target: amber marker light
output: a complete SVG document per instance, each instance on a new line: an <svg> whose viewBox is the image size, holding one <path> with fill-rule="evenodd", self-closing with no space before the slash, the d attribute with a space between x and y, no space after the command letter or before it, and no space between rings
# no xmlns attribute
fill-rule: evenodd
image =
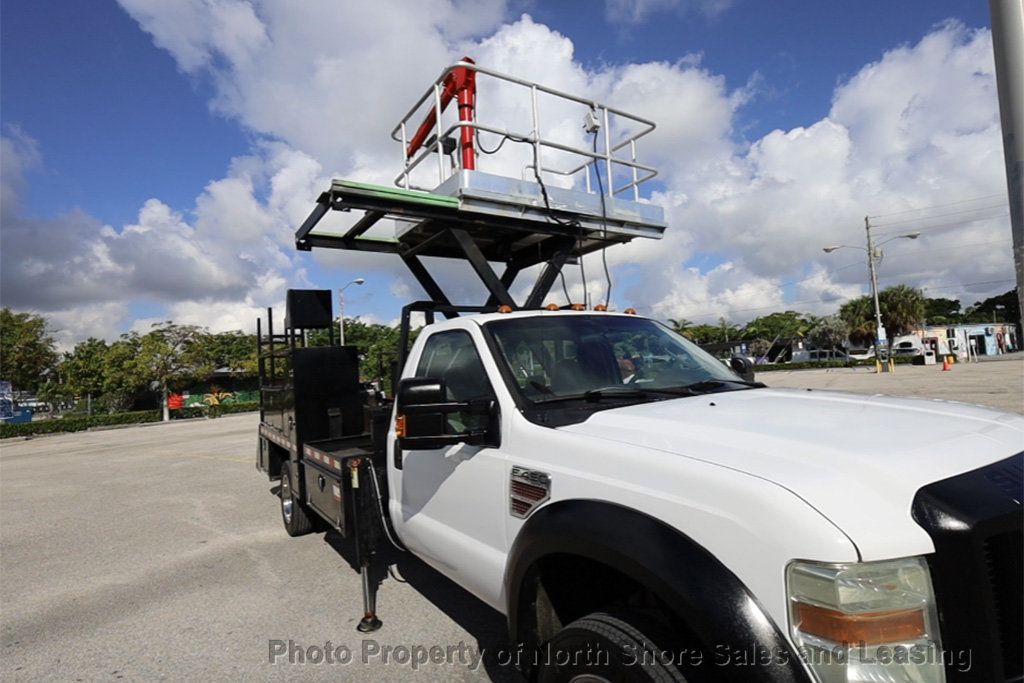
<svg viewBox="0 0 1024 683"><path fill-rule="evenodd" d="M404 438L406 435L406 415L397 415L395 421L395 433L398 438Z"/></svg>
<svg viewBox="0 0 1024 683"><path fill-rule="evenodd" d="M605 304L598 304L593 307L593 311L600 312L605 312L609 309L608 308Z"/></svg>
<svg viewBox="0 0 1024 683"><path fill-rule="evenodd" d="M927 633L924 611L920 609L911 609L857 613L847 613L797 601L793 606L794 625L803 632L838 643L862 643L866 645L907 642L925 637Z"/></svg>
<svg viewBox="0 0 1024 683"><path fill-rule="evenodd" d="M511 313L513 309L508 305L500 305L497 310L497 312L502 314Z"/></svg>
<svg viewBox="0 0 1024 683"><path fill-rule="evenodd" d="M571 310L576 311L585 311L586 309L585 305L583 304L575 303L570 306Z"/></svg>
<svg viewBox="0 0 1024 683"><path fill-rule="evenodd" d="M559 310L559 306L554 303L550 303L545 306L545 310L550 311L555 311Z"/></svg>
<svg viewBox="0 0 1024 683"><path fill-rule="evenodd" d="M636 309L631 307L627 308L626 308L623 312L628 315L636 315L637 313Z"/></svg>

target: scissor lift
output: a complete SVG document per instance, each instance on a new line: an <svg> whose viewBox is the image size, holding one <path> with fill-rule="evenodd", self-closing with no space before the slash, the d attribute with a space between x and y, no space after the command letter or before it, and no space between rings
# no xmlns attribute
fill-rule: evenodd
<svg viewBox="0 0 1024 683"><path fill-rule="evenodd" d="M651 122L607 106L479 67L467 58L446 69L392 131L392 138L401 144L403 169L392 188L338 179L318 197L316 207L295 234L297 249L330 248L399 255L431 299L403 307L394 387L408 351L411 312L422 312L430 325L437 313L445 316L513 309L539 309L563 267L587 254L640 237L661 238L665 225L661 208L641 200L640 185L656 176L656 170L638 161L637 141L655 128ZM347 401L365 394L353 372L326 382L315 363L354 371L355 348L331 346L325 349L305 349L305 329L331 329L330 292L290 290L285 335L275 335L269 313L266 338L260 326L261 442L258 466L297 490L305 503L343 536L354 536L363 585L364 615L358 630L368 632L381 627L375 611L376 582L373 578L378 529L391 537L382 504L389 402L364 401L363 420ZM475 114L478 80L524 92L530 130L514 130L478 119ZM467 260L488 292L487 300L476 304L453 303L426 268L423 257ZM576 107L591 139L590 150L575 141L541 134L541 103L549 101L559 108ZM529 145L532 161L524 170L525 179L479 169L484 157L494 157L496 169L510 166L496 155L507 141ZM362 213L343 233L317 230L322 219L330 210ZM543 265L524 301L516 302L509 291L522 270ZM297 394L312 394L303 382L330 385L334 394L313 397L320 402L301 411ZM480 133L498 137L498 146L489 152L480 143ZM371 234L386 219L395 221L393 235ZM453 98L458 104L457 119L444 111ZM422 163L433 155L437 161L436 176ZM408 123L421 115L422 122L410 137ZM504 264L500 276L491 266Z"/></svg>
<svg viewBox="0 0 1024 683"><path fill-rule="evenodd" d="M507 306L513 309L539 309L565 264L600 249L640 237L659 239L666 228L661 208L640 199L640 185L656 176L656 170L638 160L637 141L654 130L654 123L608 106L486 69L466 58L446 69L392 131L392 138L401 144L403 168L393 188L337 179L319 196L316 207L295 234L297 249L330 248L397 254L444 315L452 317L459 313L423 264L421 257L466 259L488 291L488 298L479 309ZM524 94L531 130L511 130L475 117L477 86L488 84ZM499 148L490 152L496 158L505 141L531 146L532 161L519 179L481 170L487 152L479 142L480 133L498 137ZM541 135L542 103L549 103L560 111L576 108L593 145L588 149L577 140ZM343 233L327 233L316 229L322 218L330 211L363 211L362 216ZM518 304L509 291L522 270L544 264L526 298ZM386 218L395 220L394 237L366 234ZM437 172L425 187L413 178L430 174L423 161L436 154ZM458 102L458 117L446 121L445 108L453 98ZM411 138L407 129L426 108L426 114ZM504 264L500 276L490 264Z"/></svg>

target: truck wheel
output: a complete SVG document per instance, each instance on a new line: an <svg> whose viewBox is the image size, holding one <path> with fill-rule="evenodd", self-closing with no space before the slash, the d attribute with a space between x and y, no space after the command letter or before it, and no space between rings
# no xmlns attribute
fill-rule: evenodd
<svg viewBox="0 0 1024 683"><path fill-rule="evenodd" d="M281 503L281 510L283 523L288 534L293 537L309 534L313 529L313 525L309 515L303 503L296 498L294 489L291 484L291 476L288 468L285 464L281 470L281 482L279 491Z"/></svg>
<svg viewBox="0 0 1024 683"><path fill-rule="evenodd" d="M556 634L541 652L541 664L538 674L538 683L597 683L603 681L611 683L685 683L686 680L674 663L683 655L670 648L661 628L654 622L639 614L625 612L621 613L595 612L569 624Z"/></svg>

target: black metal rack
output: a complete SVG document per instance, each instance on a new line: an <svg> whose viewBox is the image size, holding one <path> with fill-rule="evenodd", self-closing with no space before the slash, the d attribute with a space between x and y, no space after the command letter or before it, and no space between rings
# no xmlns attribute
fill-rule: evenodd
<svg viewBox="0 0 1024 683"><path fill-rule="evenodd" d="M660 237L660 230L628 229L624 227L597 229L585 227L578 221L579 215L570 211L546 210L543 221L533 217L491 213L464 206L455 197L334 180L330 189L319 196L316 207L295 234L296 249L308 251L315 247L397 254L434 302L452 309L441 311L446 317L456 317L459 312L421 261L421 257L453 258L467 261L488 291L486 306L504 305L516 309L537 309L548 294L563 267L580 256L639 237ZM317 234L314 230L329 210L345 211L362 210L363 216L343 234ZM538 264L545 264L525 300L519 305L508 292L522 271ZM366 236L367 231L385 218L407 221L413 226L392 240ZM495 262L505 264L500 277L490 265Z"/></svg>

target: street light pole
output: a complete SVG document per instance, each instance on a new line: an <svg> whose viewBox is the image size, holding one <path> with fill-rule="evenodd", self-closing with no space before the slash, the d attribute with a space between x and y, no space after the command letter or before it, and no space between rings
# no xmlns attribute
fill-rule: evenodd
<svg viewBox="0 0 1024 683"><path fill-rule="evenodd" d="M823 247L824 253L829 253L842 248L852 248L861 250L867 253L876 327L875 342L876 371L889 372L889 358L887 356L884 364L879 361L882 342L886 341L887 335L882 323L876 264L876 260L882 256L880 246L896 239L916 239L920 236L920 232L914 232L895 236L885 240L876 249L871 232L870 216L865 216L865 225L867 240L867 248L848 245L838 245Z"/></svg>
<svg viewBox="0 0 1024 683"><path fill-rule="evenodd" d="M363 285L366 279L359 277L349 282L338 290L340 315L339 320L339 343L341 346L345 346L344 325L344 290L351 285Z"/></svg>
<svg viewBox="0 0 1024 683"><path fill-rule="evenodd" d="M886 333L882 324L875 260L876 256L871 233L871 227L869 217L865 216L864 220L867 237L867 248L869 269L876 324L876 360L878 357L878 347L886 338Z"/></svg>

